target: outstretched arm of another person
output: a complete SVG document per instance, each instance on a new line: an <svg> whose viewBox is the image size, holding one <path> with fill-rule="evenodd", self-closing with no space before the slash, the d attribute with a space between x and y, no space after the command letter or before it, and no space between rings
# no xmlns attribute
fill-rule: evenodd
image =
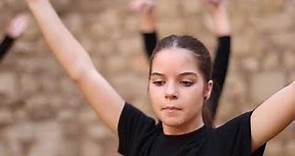
<svg viewBox="0 0 295 156"><path fill-rule="evenodd" d="M74 80L76 84L77 84L87 100L97 113L104 122L115 132L117 132L117 127L120 115L123 109L124 105L124 101L105 79L98 73L87 52L86 51L73 36L64 25L56 13L52 6L48 0L26 0L30 9L37 21L47 42L53 53L65 69L70 78Z"/></svg>
<svg viewBox="0 0 295 156"><path fill-rule="evenodd" d="M15 40L25 31L28 25L29 21L29 19L28 15L27 15L23 13L17 15L11 20L6 29L6 33L3 41L1 42L0 47L0 61L3 59L13 45Z"/></svg>
<svg viewBox="0 0 295 156"><path fill-rule="evenodd" d="M131 10L139 13L141 17L140 22L140 32L142 36L144 46L145 50L145 53L148 58L151 56L153 51L156 46L158 39L156 27L156 20L154 16L154 12L155 4L154 0L133 0L129 5L129 6Z"/></svg>
<svg viewBox="0 0 295 156"><path fill-rule="evenodd" d="M295 120L295 82L292 82L291 84L277 92L255 109L251 117L251 123L252 145L252 151L254 151L266 142L275 136L288 126L291 122Z"/></svg>
<svg viewBox="0 0 295 156"><path fill-rule="evenodd" d="M15 40L15 39L7 35L5 35L5 37L3 41L1 42L0 47L0 61L2 61L2 60L8 52L12 46Z"/></svg>
<svg viewBox="0 0 295 156"><path fill-rule="evenodd" d="M215 33L217 37L218 43L216 51L216 55L213 64L212 78L214 83L214 87L213 88L212 93L208 101L209 108L211 113L212 113L212 118L215 119L219 103L220 98L222 94L223 88L225 81L228 69L230 58L230 48L231 44L230 29L230 25L229 18L227 12L227 10L226 1L222 0L217 1L207 0L207 2L205 2L209 4L209 11L212 17L214 26L213 30Z"/></svg>

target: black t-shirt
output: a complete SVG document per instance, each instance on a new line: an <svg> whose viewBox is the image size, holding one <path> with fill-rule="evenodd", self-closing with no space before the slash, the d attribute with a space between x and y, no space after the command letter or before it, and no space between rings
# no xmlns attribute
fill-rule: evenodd
<svg viewBox="0 0 295 156"><path fill-rule="evenodd" d="M262 156L264 151L265 145L261 147L255 152L251 154L251 134L250 119L252 112L245 113L229 121L222 126L216 128L212 128L204 126L190 133L182 135L164 135L161 122L158 123L153 119L147 116L133 106L126 103L123 110L118 124L119 146L118 151L125 156Z"/></svg>

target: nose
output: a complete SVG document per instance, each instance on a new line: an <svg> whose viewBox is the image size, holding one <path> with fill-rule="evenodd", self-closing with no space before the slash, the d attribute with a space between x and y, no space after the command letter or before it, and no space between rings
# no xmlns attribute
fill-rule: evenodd
<svg viewBox="0 0 295 156"><path fill-rule="evenodd" d="M172 83L171 83L167 85L165 92L165 99L173 100L178 99L178 95L179 97L176 85Z"/></svg>

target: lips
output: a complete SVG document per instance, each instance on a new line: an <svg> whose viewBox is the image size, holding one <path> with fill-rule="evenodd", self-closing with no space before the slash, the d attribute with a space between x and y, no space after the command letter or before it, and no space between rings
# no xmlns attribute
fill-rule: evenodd
<svg viewBox="0 0 295 156"><path fill-rule="evenodd" d="M173 106L168 106L164 107L160 110L169 111L176 111L183 110L181 108Z"/></svg>

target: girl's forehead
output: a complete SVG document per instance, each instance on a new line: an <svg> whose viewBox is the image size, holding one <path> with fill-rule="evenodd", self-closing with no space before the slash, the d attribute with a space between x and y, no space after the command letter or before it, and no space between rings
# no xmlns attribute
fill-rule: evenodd
<svg viewBox="0 0 295 156"><path fill-rule="evenodd" d="M193 55L193 54L194 53L189 50L182 48L178 48L174 47L172 48L164 49L160 51L156 54L154 59L153 62L173 61L177 62L182 61L193 61L194 63L195 59Z"/></svg>
<svg viewBox="0 0 295 156"><path fill-rule="evenodd" d="M156 54L154 59L152 63L152 72L167 73L175 73L192 72L197 73L199 72L198 68L198 64L196 59L192 52L186 49L180 48L168 48L170 49L166 49L162 50Z"/></svg>

